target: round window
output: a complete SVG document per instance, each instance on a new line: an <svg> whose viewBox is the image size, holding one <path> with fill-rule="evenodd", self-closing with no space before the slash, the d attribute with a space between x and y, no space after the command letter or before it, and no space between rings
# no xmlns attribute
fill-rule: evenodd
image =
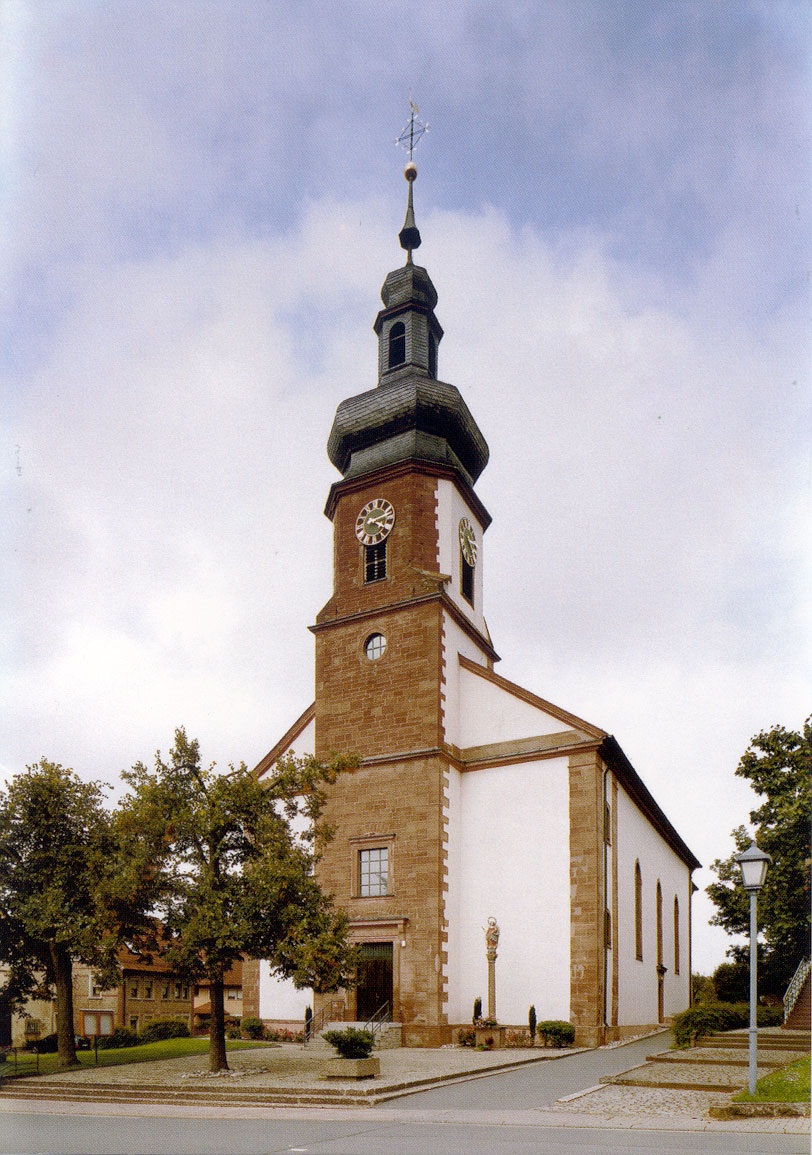
<svg viewBox="0 0 812 1155"><path fill-rule="evenodd" d="M378 632L369 636L366 641L364 647L365 656L370 660L376 660L382 657L386 650L387 644L386 637Z"/></svg>

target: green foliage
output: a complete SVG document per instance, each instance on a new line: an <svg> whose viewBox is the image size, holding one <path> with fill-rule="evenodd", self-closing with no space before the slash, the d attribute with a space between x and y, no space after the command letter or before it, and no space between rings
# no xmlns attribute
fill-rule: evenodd
<svg viewBox="0 0 812 1155"><path fill-rule="evenodd" d="M135 1032L124 1026L116 1026L112 1035L99 1038L98 1043L98 1049L115 1049L135 1046L144 1041Z"/></svg>
<svg viewBox="0 0 812 1155"><path fill-rule="evenodd" d="M696 1039L719 1032L740 1029L749 1025L749 1003L730 1004L718 1002L695 1006L675 1016L671 1025L671 1029L678 1047L691 1046ZM783 1020L783 1011L781 1007L759 1006L757 1010L757 1023L759 1027L779 1025Z"/></svg>
<svg viewBox="0 0 812 1155"><path fill-rule="evenodd" d="M698 974L692 975L692 1001L694 1005L707 1003L716 1001L717 997L713 980L711 977Z"/></svg>
<svg viewBox="0 0 812 1155"><path fill-rule="evenodd" d="M342 1058L351 1059L367 1058L371 1053L374 1045L374 1036L371 1032L354 1028L347 1028L343 1030L332 1030L325 1032L323 1036L327 1042L334 1046Z"/></svg>
<svg viewBox="0 0 812 1155"><path fill-rule="evenodd" d="M734 1102L779 1102L810 1103L810 1058L806 1057L769 1074L757 1082L756 1093L753 1097L746 1091L735 1097Z"/></svg>
<svg viewBox="0 0 812 1155"><path fill-rule="evenodd" d="M539 1022L537 1032L544 1045L561 1048L570 1046L574 1043L575 1035L575 1027L569 1022L557 1020Z"/></svg>
<svg viewBox="0 0 812 1155"><path fill-rule="evenodd" d="M43 986L56 994L60 1060L67 1066L76 1063L72 1000L72 967L75 959L92 966L102 980L112 985L119 981L114 952L125 936L139 929L153 893L148 858L104 805L104 787L99 783L81 781L71 770L44 760L15 776L0 799L0 962L9 967L3 991L13 1005Z"/></svg>
<svg viewBox="0 0 812 1155"><path fill-rule="evenodd" d="M322 992L351 984L357 957L346 941L347 918L318 887L313 868L331 832L320 819L328 787L340 773L357 767L357 758L334 756L328 764L308 759L283 758L261 782L243 764L224 773L201 767L198 743L178 729L168 762L156 755L154 771L139 763L124 776L131 789L122 806L133 825L148 833L162 885L159 906L170 942L163 955L184 981L208 980L211 984L210 1059L213 1071L225 1067L222 975L242 956L267 959L276 975L292 979L295 984ZM303 833L293 833L295 820Z"/></svg>
<svg viewBox="0 0 812 1155"><path fill-rule="evenodd" d="M187 1038L190 1034L188 1025L184 1020L166 1019L154 1019L146 1024L141 1032L141 1042L152 1042L178 1038Z"/></svg>
<svg viewBox="0 0 812 1155"><path fill-rule="evenodd" d="M530 1037L530 1045L532 1046L535 1038L537 1021L536 1010L534 1005L531 1005L528 1014L528 1029Z"/></svg>
<svg viewBox="0 0 812 1155"><path fill-rule="evenodd" d="M475 1042L475 1030L472 1028L460 1028L458 1032L458 1042L460 1046L469 1046L473 1047Z"/></svg>
<svg viewBox="0 0 812 1155"><path fill-rule="evenodd" d="M716 1001L723 1003L734 1003L745 1002L749 1004L749 986L750 970L749 961L723 963L718 966L714 972L712 979Z"/></svg>
<svg viewBox="0 0 812 1155"><path fill-rule="evenodd" d="M251 1016L246 1016L242 1018L240 1025L241 1031L250 1039L262 1039L264 1034L264 1025L261 1019Z"/></svg>
<svg viewBox="0 0 812 1155"><path fill-rule="evenodd" d="M482 1000L479 996L474 999L473 1010L472 1023L475 1023L481 1019L482 1011Z"/></svg>
<svg viewBox="0 0 812 1155"><path fill-rule="evenodd" d="M812 773L812 718L807 719L801 732L792 732L779 725L754 737L736 769L737 776L747 779L763 801L749 816L754 832L754 837L741 825L732 832L735 854L711 864L719 880L706 888L718 911L712 921L734 935L749 935L749 898L741 883L740 870L733 857L754 842L773 859L758 899L758 917L764 940L763 961L759 968L759 993L781 996L800 960L807 955L810 936L810 781ZM747 960L747 946L729 949L728 953L735 961Z"/></svg>

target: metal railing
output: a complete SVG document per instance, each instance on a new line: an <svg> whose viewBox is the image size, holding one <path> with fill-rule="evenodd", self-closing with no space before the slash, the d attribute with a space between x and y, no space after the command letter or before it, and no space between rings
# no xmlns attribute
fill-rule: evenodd
<svg viewBox="0 0 812 1155"><path fill-rule="evenodd" d="M390 1004L387 1000L364 1025L362 1029L370 1032L374 1036L383 1030L384 1024L389 1024Z"/></svg>
<svg viewBox="0 0 812 1155"><path fill-rule="evenodd" d="M788 1019L797 1001L809 973L811 964L809 959L803 959L799 965L791 981L783 998L784 1016L784 1022Z"/></svg>
<svg viewBox="0 0 812 1155"><path fill-rule="evenodd" d="M323 1008L318 1015L314 1016L310 1022L309 1032L305 1035L305 1045L322 1031L326 1023L343 1017L344 1009L344 1000L333 1000Z"/></svg>

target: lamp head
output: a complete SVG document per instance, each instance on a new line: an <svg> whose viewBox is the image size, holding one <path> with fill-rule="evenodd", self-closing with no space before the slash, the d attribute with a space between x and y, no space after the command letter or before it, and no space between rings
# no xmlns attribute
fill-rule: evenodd
<svg viewBox="0 0 812 1155"><path fill-rule="evenodd" d="M744 888L748 893L757 893L763 886L766 876L768 866L772 861L771 857L753 844L744 851L735 857L734 861L738 863L741 869Z"/></svg>

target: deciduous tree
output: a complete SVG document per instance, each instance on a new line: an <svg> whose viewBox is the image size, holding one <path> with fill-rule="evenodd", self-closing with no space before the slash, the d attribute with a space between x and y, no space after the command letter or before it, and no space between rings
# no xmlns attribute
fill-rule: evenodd
<svg viewBox="0 0 812 1155"><path fill-rule="evenodd" d="M14 777L6 791L0 793L0 960L9 967L5 992L14 1003L34 991L56 995L59 1064L69 1066L77 1063L74 1037L72 971L74 960L91 965L105 982L117 983L115 952L123 937L134 932L149 901L149 871L104 804L104 787L98 782L83 782L69 768L44 760Z"/></svg>
<svg viewBox="0 0 812 1155"><path fill-rule="evenodd" d="M808 955L810 936L810 776L812 772L812 717L799 733L777 726L754 737L736 769L737 776L747 779L763 802L749 814L753 835L742 825L732 831L736 853L711 865L719 878L706 889L718 910L712 921L732 934L747 935L749 928L749 899L743 887L735 856L754 842L772 858L765 885L758 897L758 918L764 941L759 963L762 993L781 995L800 960ZM747 959L746 946L732 946L727 955L736 960Z"/></svg>
<svg viewBox="0 0 812 1155"><path fill-rule="evenodd" d="M189 983L206 978L211 985L210 1066L213 1071L227 1069L224 1023L223 980L226 970L243 956L269 960L273 972L323 992L350 983L355 959L346 942L347 919L319 889L312 872L321 843L331 835L320 820L327 786L341 773L357 766L356 758L336 757L324 765L311 758L282 760L262 783L242 764L223 773L201 766L198 743L179 730L167 762L158 753L153 771L140 763L124 776L132 790L122 805L132 824L140 827L155 847L163 889L159 910L170 941L164 956Z"/></svg>

